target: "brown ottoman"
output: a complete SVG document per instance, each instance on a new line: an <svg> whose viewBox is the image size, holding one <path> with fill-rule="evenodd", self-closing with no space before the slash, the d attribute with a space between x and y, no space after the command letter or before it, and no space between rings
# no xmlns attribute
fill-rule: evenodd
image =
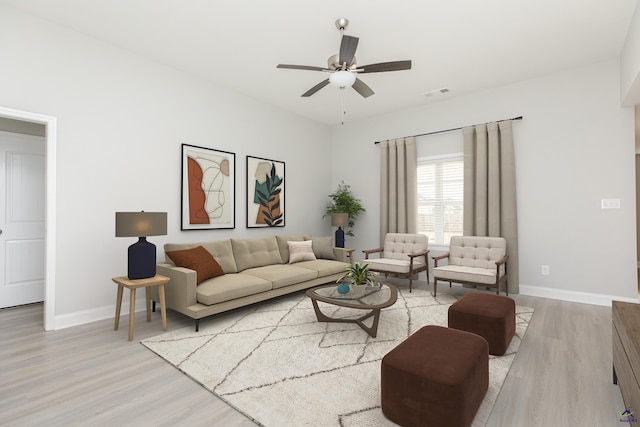
<svg viewBox="0 0 640 427"><path fill-rule="evenodd" d="M493 355L504 355L515 333L515 302L511 298L492 294L473 292L465 295L459 300L450 306L448 313L448 327L475 333L485 338L489 344L489 353Z"/></svg>
<svg viewBox="0 0 640 427"><path fill-rule="evenodd" d="M475 334L439 326L430 325L420 329L384 356L381 365L381 403L383 414L390 420L402 426L470 426L488 388L489 375L488 368L488 345L485 339Z"/></svg>

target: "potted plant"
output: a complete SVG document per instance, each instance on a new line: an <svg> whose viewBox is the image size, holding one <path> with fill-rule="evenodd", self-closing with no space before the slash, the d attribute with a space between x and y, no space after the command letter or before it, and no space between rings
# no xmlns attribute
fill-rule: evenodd
<svg viewBox="0 0 640 427"><path fill-rule="evenodd" d="M356 261L354 264L346 267L346 273L335 282L339 283L343 281L343 280L348 279L352 285L365 285L374 286L375 284L373 277L375 277L378 273L369 270L369 264L366 263L362 264Z"/></svg>
<svg viewBox="0 0 640 427"><path fill-rule="evenodd" d="M334 213L346 213L348 216L348 226L353 229L356 219L361 212L366 212L360 200L354 197L350 190L350 186L345 184L342 180L335 192L328 196L333 200L326 205L325 213L322 217L330 216ZM345 234L349 236L353 237L354 235L352 230L348 230Z"/></svg>

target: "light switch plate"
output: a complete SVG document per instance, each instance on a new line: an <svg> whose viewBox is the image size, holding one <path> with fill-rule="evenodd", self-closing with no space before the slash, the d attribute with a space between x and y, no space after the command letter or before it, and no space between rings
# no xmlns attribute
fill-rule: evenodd
<svg viewBox="0 0 640 427"><path fill-rule="evenodd" d="M616 199L602 199L601 202L601 208L604 209L619 209L620 207L620 199L618 198Z"/></svg>

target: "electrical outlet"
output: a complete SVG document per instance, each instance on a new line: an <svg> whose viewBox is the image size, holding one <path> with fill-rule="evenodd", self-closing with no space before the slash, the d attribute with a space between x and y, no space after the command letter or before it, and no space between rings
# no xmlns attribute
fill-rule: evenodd
<svg viewBox="0 0 640 427"><path fill-rule="evenodd" d="M542 265L541 268L541 274L544 275L549 275L550 273L550 267L547 265Z"/></svg>

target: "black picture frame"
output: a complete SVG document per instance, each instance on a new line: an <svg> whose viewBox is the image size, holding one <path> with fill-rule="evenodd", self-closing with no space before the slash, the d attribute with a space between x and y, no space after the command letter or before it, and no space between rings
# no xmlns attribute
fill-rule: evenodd
<svg viewBox="0 0 640 427"><path fill-rule="evenodd" d="M235 153L187 144L182 144L181 201L181 230L235 229Z"/></svg>
<svg viewBox="0 0 640 427"><path fill-rule="evenodd" d="M246 220L247 228L285 227L286 202L286 191L285 162L247 155L246 160L247 213Z"/></svg>

